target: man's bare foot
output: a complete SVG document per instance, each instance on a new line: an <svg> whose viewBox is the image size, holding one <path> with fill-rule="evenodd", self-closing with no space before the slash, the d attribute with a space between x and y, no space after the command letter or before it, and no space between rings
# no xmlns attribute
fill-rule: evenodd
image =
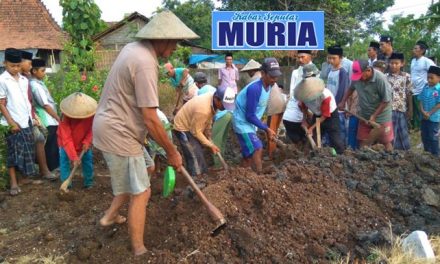
<svg viewBox="0 0 440 264"><path fill-rule="evenodd" d="M106 214L99 220L99 224L103 227L107 227L116 224L123 224L127 221L126 217L123 216L118 214L115 216L110 216Z"/></svg>
<svg viewBox="0 0 440 264"><path fill-rule="evenodd" d="M146 250L145 246L141 246L143 247L139 247L138 249L133 249L133 252L135 256L140 256L146 253L147 252L147 248Z"/></svg>

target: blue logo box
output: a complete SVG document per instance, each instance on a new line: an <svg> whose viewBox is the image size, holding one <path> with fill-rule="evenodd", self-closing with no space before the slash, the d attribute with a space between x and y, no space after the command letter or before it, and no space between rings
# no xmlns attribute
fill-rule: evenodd
<svg viewBox="0 0 440 264"><path fill-rule="evenodd" d="M315 50L324 50L324 11L212 11L212 50L300 50L304 49Z"/></svg>

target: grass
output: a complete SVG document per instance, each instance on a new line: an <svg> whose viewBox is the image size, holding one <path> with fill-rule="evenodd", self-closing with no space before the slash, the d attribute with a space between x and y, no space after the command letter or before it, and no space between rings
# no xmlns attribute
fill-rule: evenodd
<svg viewBox="0 0 440 264"><path fill-rule="evenodd" d="M159 102L160 108L167 116L171 115L174 109L176 100L176 93L174 89L169 82L159 82Z"/></svg>
<svg viewBox="0 0 440 264"><path fill-rule="evenodd" d="M363 263L380 264L388 263L386 264L425 264L440 263L440 235L430 237L430 242L434 252L436 258L432 260L419 259L415 257L411 254L402 251L403 236L394 236L391 246L385 247L376 247L371 249L370 256L365 260L352 260L350 256L336 258L331 264L349 264L354 263L359 264Z"/></svg>

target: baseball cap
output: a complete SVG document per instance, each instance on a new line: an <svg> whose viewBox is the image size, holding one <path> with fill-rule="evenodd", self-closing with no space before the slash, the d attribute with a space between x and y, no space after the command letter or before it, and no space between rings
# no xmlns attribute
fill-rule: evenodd
<svg viewBox="0 0 440 264"><path fill-rule="evenodd" d="M196 72L194 75L194 81L197 83L206 83L207 81L207 75L203 72Z"/></svg>
<svg viewBox="0 0 440 264"><path fill-rule="evenodd" d="M352 69L352 73L351 80L356 81L360 80L362 76L362 72L369 68L369 64L367 60L356 60L353 62Z"/></svg>
<svg viewBox="0 0 440 264"><path fill-rule="evenodd" d="M214 94L215 97L219 98L222 102L223 105L226 110L234 110L235 106L235 97L236 95L233 89L229 87L225 87L227 88L217 88L216 92Z"/></svg>
<svg viewBox="0 0 440 264"><path fill-rule="evenodd" d="M268 74L272 77L277 77L282 75L282 73L281 73L278 61L274 58L265 58L263 63L261 67L261 70Z"/></svg>

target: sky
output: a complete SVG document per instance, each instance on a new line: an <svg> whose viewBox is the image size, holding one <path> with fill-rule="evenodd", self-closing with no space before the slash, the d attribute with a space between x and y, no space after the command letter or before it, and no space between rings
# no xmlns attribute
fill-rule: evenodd
<svg viewBox="0 0 440 264"><path fill-rule="evenodd" d="M105 21L110 22L123 20L125 14L129 14L136 11L148 17L161 5L162 0L95 0L95 1L102 11L101 18ZM417 17L426 12L432 0L407 1L409 0L395 0L395 4L387 9L387 11L383 14L383 18L386 19L386 23L390 23L393 15L404 14L402 15L415 14ZM52 15L59 24L61 24L62 18L62 10L59 4L59 0L42 0Z"/></svg>

